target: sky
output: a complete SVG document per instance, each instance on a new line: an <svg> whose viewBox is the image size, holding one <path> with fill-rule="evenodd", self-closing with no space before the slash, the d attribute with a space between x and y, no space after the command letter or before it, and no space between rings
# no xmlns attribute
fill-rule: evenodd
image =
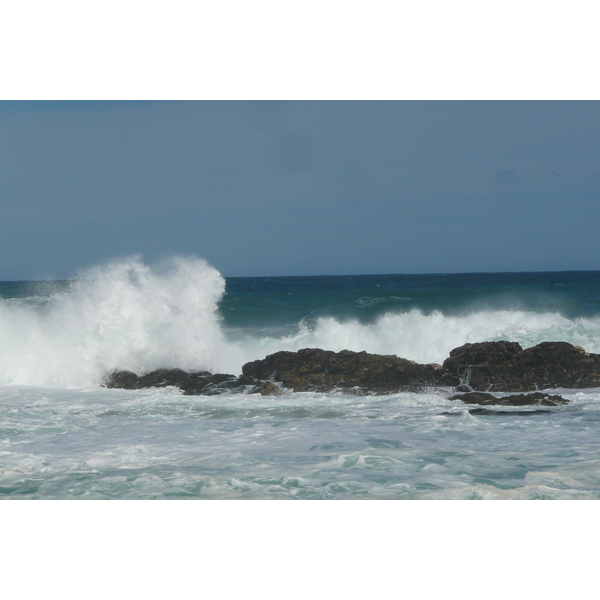
<svg viewBox="0 0 600 600"><path fill-rule="evenodd" d="M78 269L136 253L150 262L175 254L201 256L226 276L573 270L600 269L600 102L572 101L4 101L0 102L0 280L71 277Z"/></svg>

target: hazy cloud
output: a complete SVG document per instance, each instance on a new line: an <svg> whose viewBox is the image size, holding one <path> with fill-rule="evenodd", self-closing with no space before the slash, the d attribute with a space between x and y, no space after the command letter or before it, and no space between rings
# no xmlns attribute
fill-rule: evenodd
<svg viewBox="0 0 600 600"><path fill-rule="evenodd" d="M496 170L493 181L497 183L503 183L514 184L521 180L521 178L517 176L514 170L509 169Z"/></svg>
<svg viewBox="0 0 600 600"><path fill-rule="evenodd" d="M493 270L526 270L543 266L528 262L529 255L544 256L545 268L597 268L600 170L600 118L589 102L391 102L168 101L164 102L55 103L0 102L0 279L20 279L51 275L67 276L80 267L124 253L141 253L150 261L172 253L198 254L226 275L311 274ZM520 249L512 260L500 251L494 240L508 235ZM480 231L475 253L472 234ZM468 226L471 236L457 235Z"/></svg>
<svg viewBox="0 0 600 600"><path fill-rule="evenodd" d="M272 155L275 166L284 173L289 174L299 174L307 171L312 167L316 157L316 144L313 136L302 132L294 132L290 131L279 135L275 141Z"/></svg>
<svg viewBox="0 0 600 600"><path fill-rule="evenodd" d="M286 122L289 108L289 103L282 101L246 101L242 103L242 112L245 120L254 129L265 132L271 132L277 130Z"/></svg>
<svg viewBox="0 0 600 600"><path fill-rule="evenodd" d="M332 192L332 197L339 202L346 205L363 205L368 206L370 202L378 199L374 195L374 183L372 174L369 168L364 162L354 161L346 161L335 166L330 172L329 187Z"/></svg>

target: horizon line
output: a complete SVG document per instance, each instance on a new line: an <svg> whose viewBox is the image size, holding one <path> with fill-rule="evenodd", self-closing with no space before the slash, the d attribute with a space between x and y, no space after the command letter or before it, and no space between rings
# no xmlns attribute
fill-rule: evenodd
<svg viewBox="0 0 600 600"><path fill-rule="evenodd" d="M429 272L411 273L407 272L385 273L357 273L335 274L289 275L228 275L220 274L226 279L250 279L273 278L304 278L309 277L313 278L324 277L358 277L381 276L442 276L461 275L522 274L587 273L595 273L600 272L600 269L565 269L563 270L537 270L531 271L527 270L507 271L502 270L498 271L451 271ZM54 279L14 279L0 280L0 283L20 283L43 282L64 282L73 281L77 279L76 277L62 277Z"/></svg>

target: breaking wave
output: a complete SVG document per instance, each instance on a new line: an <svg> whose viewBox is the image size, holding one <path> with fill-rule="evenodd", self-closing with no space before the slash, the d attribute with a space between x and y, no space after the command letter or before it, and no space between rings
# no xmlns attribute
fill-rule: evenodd
<svg viewBox="0 0 600 600"><path fill-rule="evenodd" d="M313 327L301 322L297 333L284 339L262 339L262 354L282 349L295 350L306 347L316 347L337 351L344 349L382 354L394 354L420 363L443 362L452 349L469 342L502 340L517 341L525 348L535 345L543 341L566 341L583 347L589 352L600 352L600 319L581 318L570 319L557 313L540 313L504 310L482 311L460 316L445 315L439 311L426 314L416 309L405 313L387 313L373 323L365 324L356 320L342 321L328 317L319 318Z"/></svg>
<svg viewBox="0 0 600 600"><path fill-rule="evenodd" d="M216 270L200 259L176 257L151 268L143 263L140 257L133 257L90 269L81 273L66 292L53 295L41 306L1 302L0 307L0 383L76 387L99 383L106 372L119 368L142 372L163 366L187 369L214 369L226 346L220 326L217 304L225 290L225 280Z"/></svg>
<svg viewBox="0 0 600 600"><path fill-rule="evenodd" d="M400 306L369 323L326 316L288 324L287 328L253 328L250 322L246 327L228 328L219 311L219 303L225 292L225 280L216 269L197 257L176 257L152 266L145 265L140 257L130 257L84 271L63 291L52 295L37 303L29 299L0 300L0 384L32 385L58 387L82 387L100 384L106 373L118 368L131 370L139 374L161 367L239 374L244 363L278 351L314 347L337 351L345 349L383 354L393 354L419 362L443 362L451 350L465 343L505 339L528 347L543 341L565 341L582 346L589 352L600 352L600 317L569 318L557 312L483 309L462 315L448 315L441 311L427 312L415 309L402 312Z"/></svg>

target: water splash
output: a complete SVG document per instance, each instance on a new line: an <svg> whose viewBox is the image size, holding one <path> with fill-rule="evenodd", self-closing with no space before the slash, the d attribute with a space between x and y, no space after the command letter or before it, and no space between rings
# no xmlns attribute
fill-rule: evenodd
<svg viewBox="0 0 600 600"><path fill-rule="evenodd" d="M467 314L453 315L437 311L427 313L417 309L390 311L371 322L325 316L277 327L257 329L250 323L234 330L226 327L218 309L225 290L225 281L218 271L197 257L175 257L150 267L137 256L115 261L83 271L69 286L38 302L30 298L0 300L0 384L10 384L73 388L100 384L107 373L115 369L126 369L142 374L161 367L239 374L243 364L281 350L294 351L308 346L337 351L345 349L395 355L422 363L442 363L452 349L468 342L499 340L517 341L525 348L543 341L565 341L583 346L588 352L600 352L600 317L569 318L557 312L480 308Z"/></svg>
<svg viewBox="0 0 600 600"><path fill-rule="evenodd" d="M54 295L42 306L8 303L0 303L0 383L65 387L76 387L99 383L106 372L119 368L142 372L161 367L180 367L186 369L215 369L225 349L218 311L218 302L225 290L225 279L204 261L197 258L175 257L151 268L137 256L82 271L67 292Z"/></svg>
<svg viewBox="0 0 600 600"><path fill-rule="evenodd" d="M418 310L412 310L407 312L387 313L372 323L363 323L355 319L341 320L331 317L321 317L312 324L302 321L295 332L284 337L267 335L254 339L241 339L236 343L249 361L280 350L295 351L302 348L315 347L335 351L346 349L387 355L392 354L422 363L442 363L453 349L469 342L502 340L517 341L525 348L535 345L543 341L566 341L583 347L589 352L600 352L600 318L583 318L571 319L557 313L537 313L529 311L487 310L459 316L446 315L438 311L428 314Z"/></svg>

